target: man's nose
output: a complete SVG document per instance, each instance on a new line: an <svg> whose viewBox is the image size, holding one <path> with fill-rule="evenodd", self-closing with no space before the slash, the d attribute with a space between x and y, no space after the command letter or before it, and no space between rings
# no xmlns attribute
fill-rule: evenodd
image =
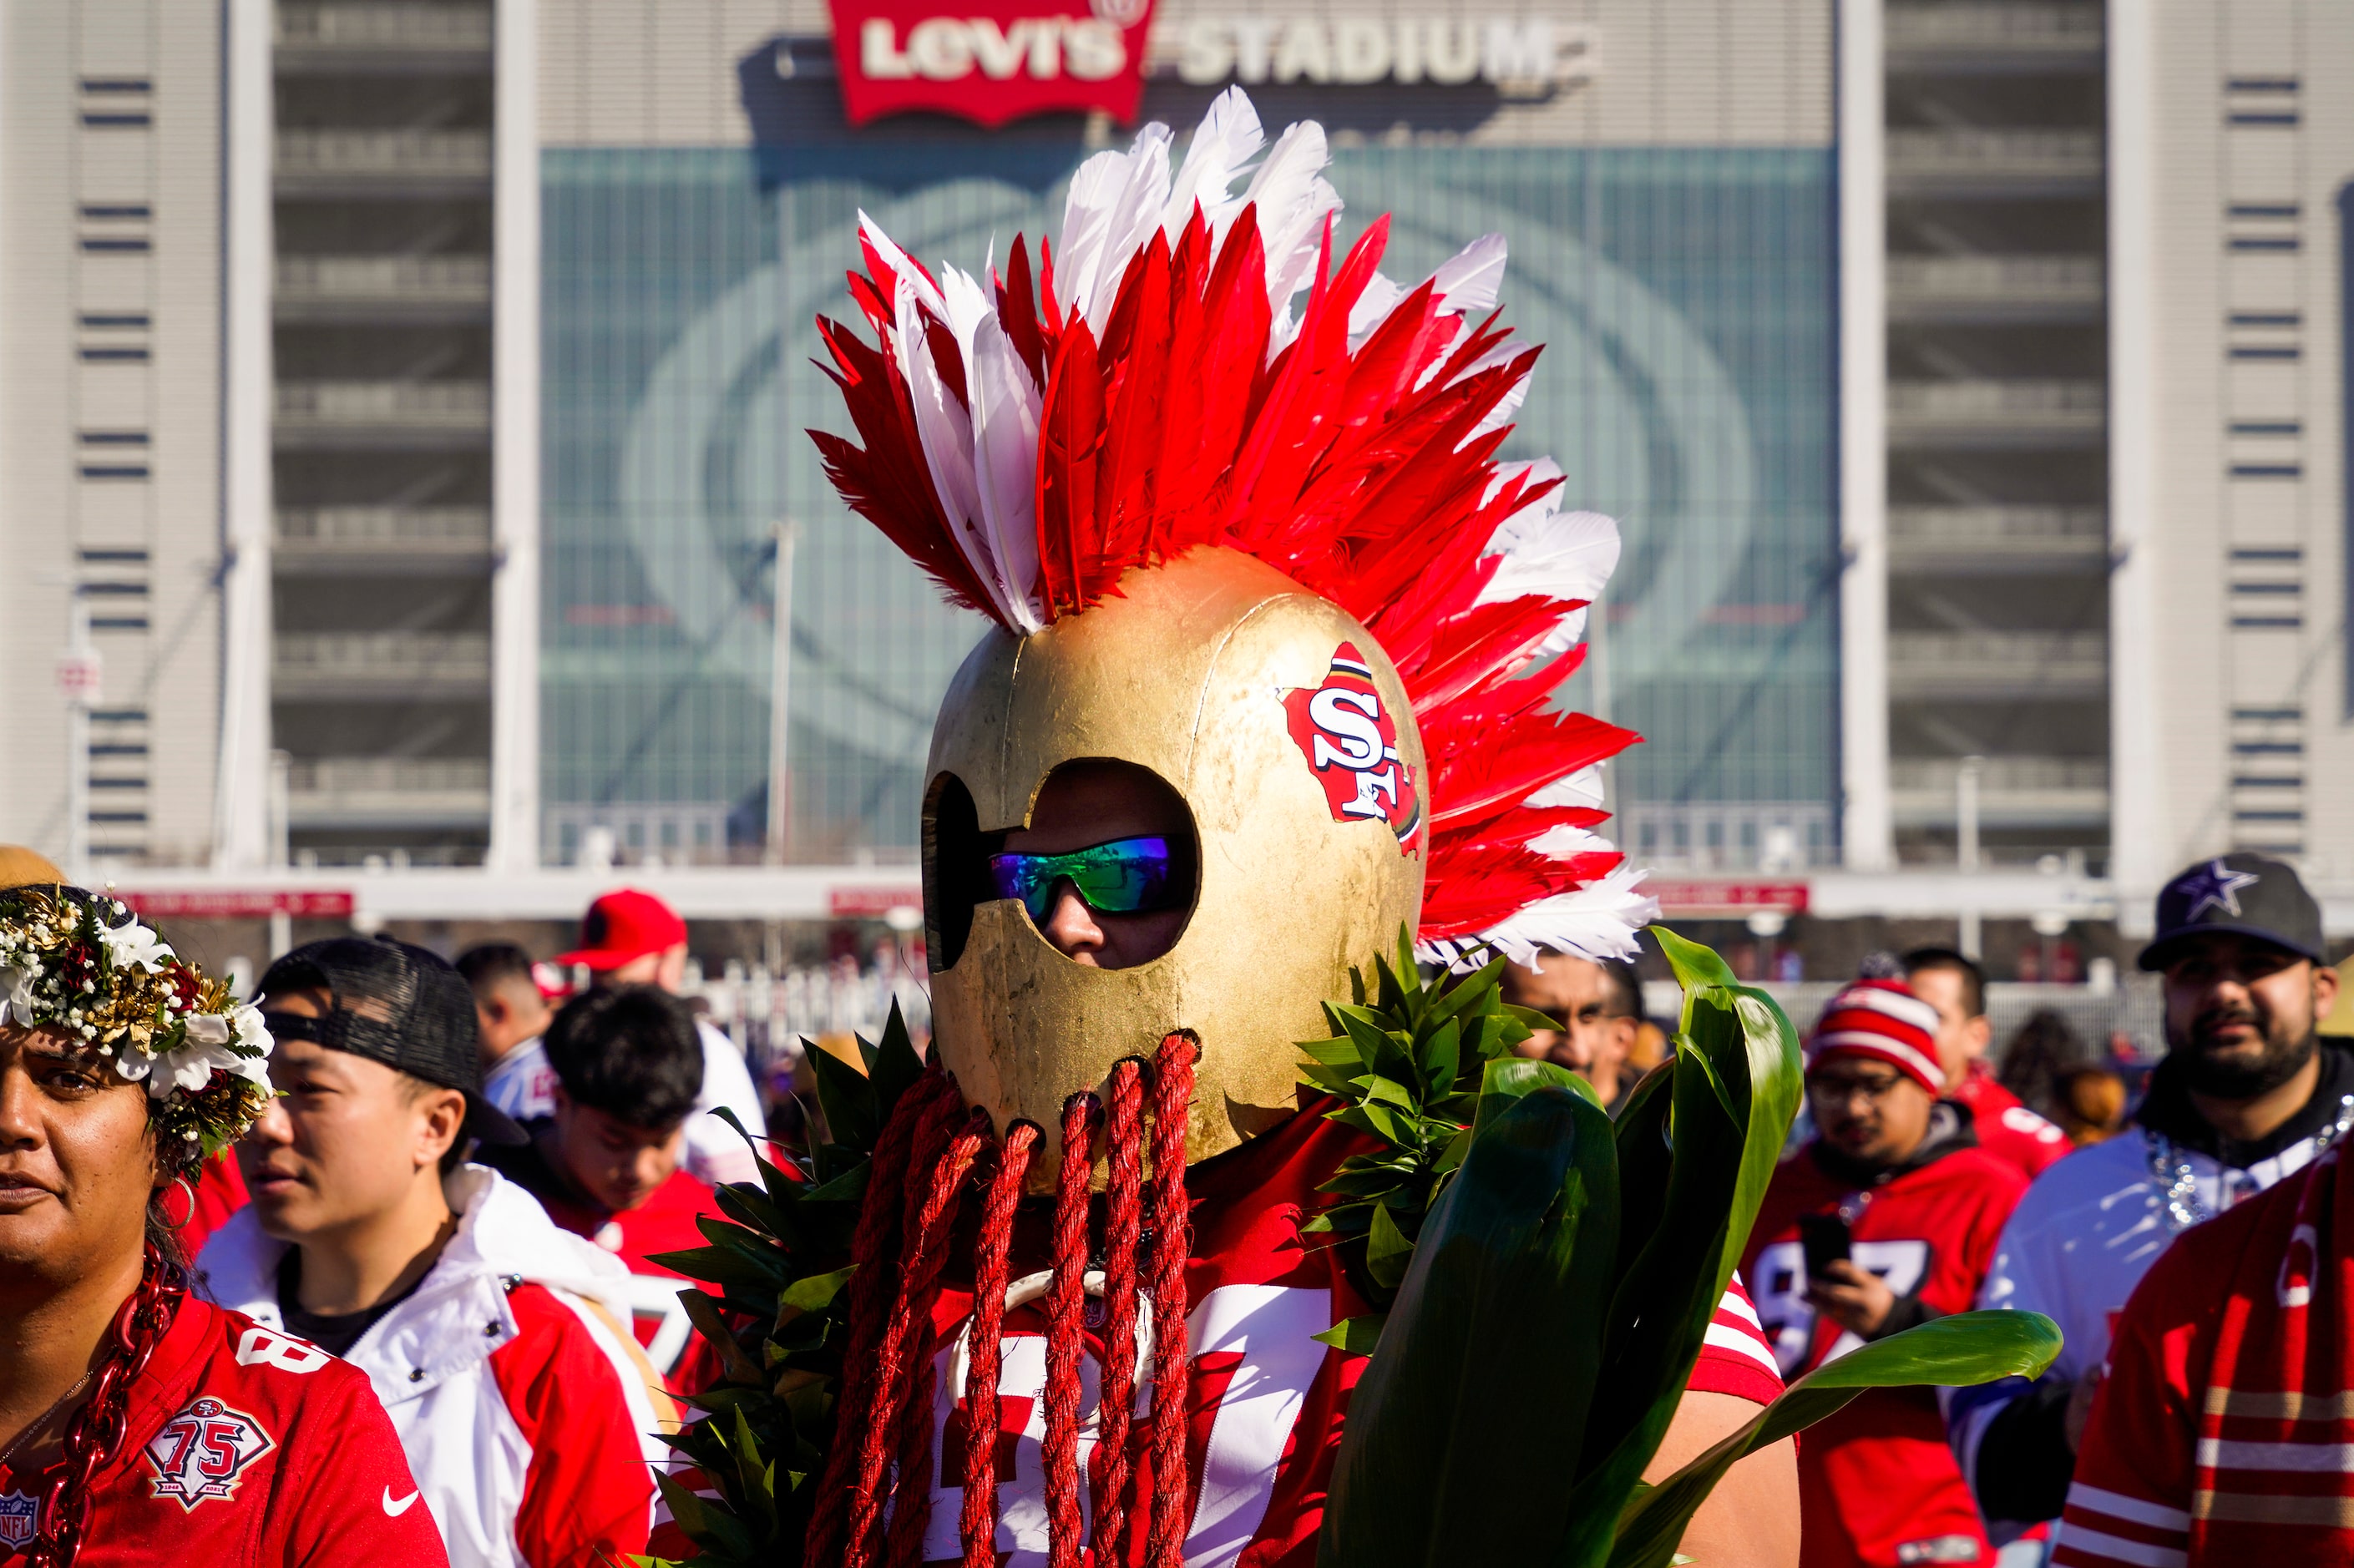
<svg viewBox="0 0 2354 1568"><path fill-rule="evenodd" d="M1050 914L1041 929L1047 940L1066 956L1080 963L1095 964L1095 955L1104 948L1107 938L1093 913L1069 880L1058 882L1052 894L1054 900Z"/></svg>
<svg viewBox="0 0 2354 1568"><path fill-rule="evenodd" d="M292 1121L280 1099L273 1097L266 1102L260 1115L253 1120L245 1135L245 1140L261 1145L283 1145L292 1143Z"/></svg>

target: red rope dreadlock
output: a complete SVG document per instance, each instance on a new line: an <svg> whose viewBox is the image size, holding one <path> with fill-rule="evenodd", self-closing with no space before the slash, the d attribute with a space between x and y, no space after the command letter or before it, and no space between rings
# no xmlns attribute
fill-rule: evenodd
<svg viewBox="0 0 2354 1568"><path fill-rule="evenodd" d="M843 1533L852 1500L852 1483L875 1409L876 1352L885 1334L891 1274L889 1260L898 1253L902 1194L916 1129L943 1096L953 1097L953 1087L943 1072L934 1069L903 1094L878 1139L859 1223L853 1240L848 1336L836 1428L808 1539L808 1561L823 1563L841 1560Z"/></svg>
<svg viewBox="0 0 2354 1568"><path fill-rule="evenodd" d="M970 1334L970 1361L962 1392L967 1425L962 1464L963 1485L960 1532L964 1552L963 1568L996 1568L996 1451L999 1436L999 1383L1002 1362L1002 1337L1013 1220L1041 1129L1033 1122L1016 1121L1008 1133L988 1191L980 1233Z"/></svg>
<svg viewBox="0 0 2354 1568"><path fill-rule="evenodd" d="M1112 1072L1108 1114L1086 1093L1065 1104L1047 1308L1044 1464L1051 1568L1082 1568L1087 1534L1077 1456L1094 1129L1103 1124L1109 1161L1103 1259L1105 1305L1097 1442L1091 1467L1096 1507L1092 1562L1111 1568L1127 1561L1137 1515L1147 1516L1149 1568L1180 1568L1188 1491L1185 1454L1188 1352L1184 1268L1191 1249L1183 1148L1198 1043L1182 1033L1165 1038L1150 1076L1153 1236L1150 1279L1140 1280L1148 1080L1142 1063L1125 1060ZM853 1249L850 1337L837 1431L807 1557L852 1568L915 1568L922 1560L933 1486L937 1376L931 1321L968 1179L991 1138L987 1112L965 1109L952 1080L936 1068L905 1095L881 1136ZM963 1568L988 1568L996 1562L996 1468L1003 1321L1014 1219L1042 1132L1024 1121L1011 1128L987 1185L978 1235L967 1376L960 1534ZM1140 1459L1133 1437L1140 1298L1149 1300L1154 1325L1150 1419L1145 1443L1152 1496L1132 1498Z"/></svg>
<svg viewBox="0 0 2354 1568"><path fill-rule="evenodd" d="M973 1108L934 1171L922 1209L917 1244L906 1271L906 1305L900 1317L907 1359L897 1420L896 1474L885 1557L890 1568L918 1568L928 1522L933 1475L934 1414L938 1372L933 1350L932 1319L940 1288L939 1278L958 1218L959 1202L973 1164L991 1139L991 1118L984 1109Z"/></svg>
<svg viewBox="0 0 2354 1568"><path fill-rule="evenodd" d="M907 1393L909 1348L918 1330L911 1315L925 1231L925 1211L938 1182L923 1179L937 1174L962 1108L960 1096L951 1094L936 1097L924 1107L915 1130L900 1217L902 1243L896 1293L876 1357L871 1408L859 1415L864 1430L857 1452L856 1482L849 1500L847 1535L840 1562L843 1568L871 1568L878 1547L882 1480L895 1447L898 1413Z"/></svg>
<svg viewBox="0 0 2354 1568"><path fill-rule="evenodd" d="M1136 1263L1141 1224L1141 1117L1144 1095L1142 1065L1130 1059L1119 1064L1112 1074L1107 1134L1109 1172L1104 1247L1105 1311L1098 1410L1098 1438L1093 1467L1097 1499L1092 1544L1095 1563L1108 1565L1123 1562L1133 1457L1129 1441L1135 1400L1138 1280Z"/></svg>
<svg viewBox="0 0 2354 1568"><path fill-rule="evenodd" d="M1063 1158L1058 1176L1053 1239L1053 1277L1048 1293L1044 1467L1049 1525L1049 1568L1079 1568L1085 1542L1076 1454L1084 1309L1084 1276L1088 1259L1088 1206L1091 1183L1093 1131L1102 1110L1093 1093L1081 1093L1066 1101L1061 1129Z"/></svg>
<svg viewBox="0 0 2354 1568"><path fill-rule="evenodd" d="M1184 1270L1191 1251L1190 1213L1185 1186L1185 1135L1199 1042L1188 1033L1166 1036L1156 1058L1153 1089L1154 1245L1150 1296L1155 1331L1150 1446L1153 1489L1146 1568L1181 1568L1187 1512L1186 1425L1189 1351Z"/></svg>

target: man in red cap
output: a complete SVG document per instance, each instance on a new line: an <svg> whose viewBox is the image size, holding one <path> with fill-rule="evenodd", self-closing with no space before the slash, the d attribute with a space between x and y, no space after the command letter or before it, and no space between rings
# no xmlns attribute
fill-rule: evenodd
<svg viewBox="0 0 2354 1568"><path fill-rule="evenodd" d="M1860 1345L1972 1305L2009 1214L2028 1184L2020 1167L1978 1147L1969 1118L1943 1096L1946 1078L1936 1051L1939 1012L1899 980L1858 980L1832 1000L1807 1045L1808 1097L1819 1135L1776 1171L1742 1264L1785 1377L1795 1377ZM1950 1447L1933 1390L1912 1388L1871 1391L1808 1432L1798 1455L1805 1568L1896 1568L1900 1563L1991 1564L1996 1557Z"/></svg>
<svg viewBox="0 0 2354 1568"><path fill-rule="evenodd" d="M624 888L601 895L591 904L582 922L580 947L552 960L562 967L586 966L598 987L651 984L676 995L683 986L687 951L687 928L684 920L661 897L641 889ZM713 1185L758 1180L757 1161L742 1138L712 1112L724 1106L756 1137L766 1137L766 1125L759 1097L744 1058L726 1034L699 1018L696 1024L705 1055L702 1088L685 1125L685 1167L695 1178Z"/></svg>

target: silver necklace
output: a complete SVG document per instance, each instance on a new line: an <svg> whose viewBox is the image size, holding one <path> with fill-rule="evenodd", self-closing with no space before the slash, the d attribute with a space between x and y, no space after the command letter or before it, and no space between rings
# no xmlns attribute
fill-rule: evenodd
<svg viewBox="0 0 2354 1568"><path fill-rule="evenodd" d="M2215 1213L2198 1199L2196 1173L2190 1160L2179 1152L2169 1138L2153 1128L2146 1131L2150 1175L2160 1184L2170 1233L2174 1234L2213 1217ZM2311 1139L2313 1158L2317 1159L2354 1126L2354 1093L2341 1096L2339 1115L2333 1124L2321 1129ZM2220 1180L2219 1184L2230 1183L2228 1171Z"/></svg>
<svg viewBox="0 0 2354 1568"><path fill-rule="evenodd" d="M50 1419L90 1383L96 1373L95 1370L86 1372L26 1427L4 1448L0 1448L0 1467L5 1467L16 1454L35 1434L42 1430Z"/></svg>

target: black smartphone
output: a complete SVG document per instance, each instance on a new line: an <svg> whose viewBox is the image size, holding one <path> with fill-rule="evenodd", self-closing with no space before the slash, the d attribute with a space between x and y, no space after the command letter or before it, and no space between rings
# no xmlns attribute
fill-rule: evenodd
<svg viewBox="0 0 2354 1568"><path fill-rule="evenodd" d="M1830 1263L1850 1258L1851 1232L1849 1224L1836 1213L1801 1215L1797 1222L1803 1247L1806 1271L1810 1278L1823 1276Z"/></svg>

